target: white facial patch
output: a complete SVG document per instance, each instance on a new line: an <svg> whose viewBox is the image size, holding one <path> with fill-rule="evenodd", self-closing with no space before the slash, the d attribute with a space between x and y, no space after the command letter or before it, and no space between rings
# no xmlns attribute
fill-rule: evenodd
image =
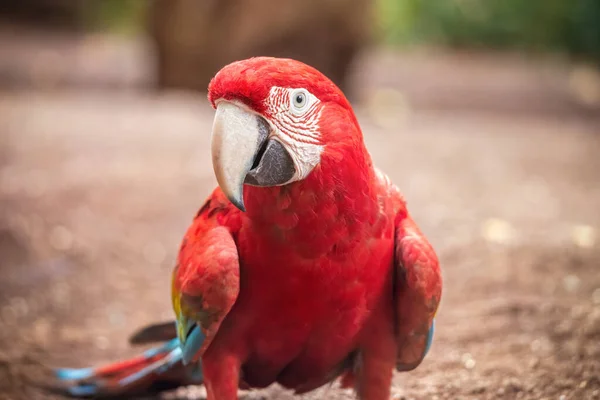
<svg viewBox="0 0 600 400"><path fill-rule="evenodd" d="M307 90L302 88L286 88L273 86L270 91L269 96L265 102L270 119L274 129L273 138L281 142L288 150L295 164L296 173L292 179L288 182L297 181L305 178L320 161L320 156L324 148L321 141L319 123L322 110L322 102Z"/></svg>

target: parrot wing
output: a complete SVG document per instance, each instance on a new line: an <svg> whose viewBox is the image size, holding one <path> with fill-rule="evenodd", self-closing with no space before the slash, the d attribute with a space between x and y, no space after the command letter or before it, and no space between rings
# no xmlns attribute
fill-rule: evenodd
<svg viewBox="0 0 600 400"><path fill-rule="evenodd" d="M398 354L397 355L397 371L408 371L417 367L426 355L432 342L434 327L434 317L441 299L442 285L441 273L437 256L433 248L412 219L403 209L397 214L395 225L395 287Z"/></svg>
<svg viewBox="0 0 600 400"><path fill-rule="evenodd" d="M240 266L237 248L231 232L231 221L235 222L237 213L218 188L202 208L185 236L180 250L178 262L173 273L172 286L172 300L177 322L177 333L181 344L184 364L199 360L214 338L222 322L233 306L239 293Z"/></svg>

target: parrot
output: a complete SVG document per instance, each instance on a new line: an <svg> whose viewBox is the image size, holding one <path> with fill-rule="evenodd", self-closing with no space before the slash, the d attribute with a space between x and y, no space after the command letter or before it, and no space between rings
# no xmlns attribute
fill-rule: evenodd
<svg viewBox="0 0 600 400"><path fill-rule="evenodd" d="M216 73L208 86L208 100L215 111L210 141L212 163L217 185L196 214L184 236L171 278L171 300L176 320L143 328L132 341L138 343L165 342L135 358L96 368L56 369L56 374L72 396L124 395L162 385L168 388L192 384L204 384L208 400L237 400L239 389L262 388L277 383L301 395L338 380L344 388L352 388L358 400L389 400L394 371L411 371L421 364L431 347L436 316L442 293L442 274L436 252L409 213L405 199L389 177L374 165L353 108L341 90L317 69L294 59L260 56L232 62Z"/></svg>

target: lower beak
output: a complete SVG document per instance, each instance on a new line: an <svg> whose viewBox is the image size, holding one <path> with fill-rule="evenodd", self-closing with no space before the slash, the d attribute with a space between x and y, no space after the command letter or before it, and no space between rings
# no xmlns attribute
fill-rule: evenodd
<svg viewBox="0 0 600 400"><path fill-rule="evenodd" d="M259 115L251 112L234 103L223 101L218 104L213 124L211 145L213 168L220 188L232 203L242 211L245 211L243 196L243 187L244 183L256 186L274 186L287 183L294 176L295 170L293 160L283 145L275 139L270 138L270 127L266 120Z"/></svg>

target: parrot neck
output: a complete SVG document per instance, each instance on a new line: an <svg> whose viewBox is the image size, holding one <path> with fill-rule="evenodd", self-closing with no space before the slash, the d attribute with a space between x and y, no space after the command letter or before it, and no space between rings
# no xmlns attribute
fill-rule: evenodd
<svg viewBox="0 0 600 400"><path fill-rule="evenodd" d="M316 257L320 254L319 250L328 251L333 247L344 241L356 241L353 234L363 233L359 227L376 221L379 210L375 185L375 174L369 154L364 150L346 153L343 157L323 156L320 163L304 180L281 186L265 188L246 186L244 200L246 205L245 224L247 231L254 236L262 235L271 243L280 242L287 246L296 246L307 250Z"/></svg>

